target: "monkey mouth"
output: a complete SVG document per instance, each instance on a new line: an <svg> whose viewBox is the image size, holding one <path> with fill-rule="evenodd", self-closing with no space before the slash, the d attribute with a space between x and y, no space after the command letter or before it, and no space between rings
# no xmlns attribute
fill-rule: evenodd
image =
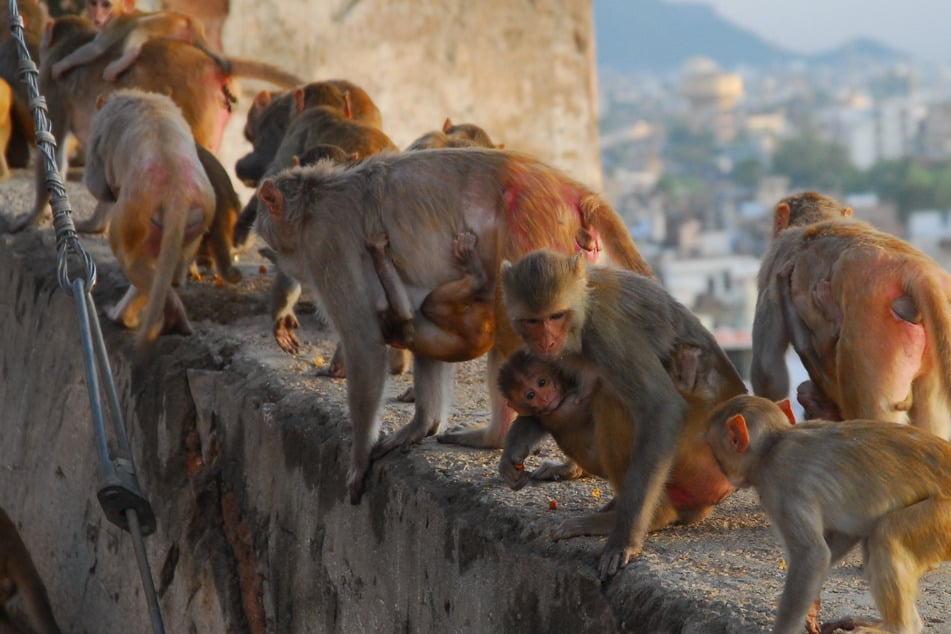
<svg viewBox="0 0 951 634"><path fill-rule="evenodd" d="M553 412L558 409L564 400L564 396L560 396L551 402L545 407L539 410L538 414L549 414Z"/></svg>

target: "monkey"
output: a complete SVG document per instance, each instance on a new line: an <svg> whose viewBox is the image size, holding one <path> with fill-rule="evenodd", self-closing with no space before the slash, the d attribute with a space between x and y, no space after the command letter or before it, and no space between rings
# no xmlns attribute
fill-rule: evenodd
<svg viewBox="0 0 951 634"><path fill-rule="evenodd" d="M479 147L503 149L503 147L495 145L487 133L481 128L473 124L452 124L451 119L447 118L444 122L442 129L426 133L417 139L407 147L405 151L412 151L422 149L435 149L451 147Z"/></svg>
<svg viewBox="0 0 951 634"><path fill-rule="evenodd" d="M99 33L89 42L79 47L51 66L52 79L60 79L64 73L79 65L86 64L103 56L117 43L122 42L122 54L103 67L102 78L113 82L117 76L129 68L141 54L142 45L149 39L166 38L184 41L196 47L214 60L225 74L231 74L230 62L210 49L205 39L204 28L200 21L186 14L169 11L147 12L134 10L130 12L117 12L103 25Z"/></svg>
<svg viewBox="0 0 951 634"><path fill-rule="evenodd" d="M366 92L360 87L347 80L333 79L298 86L295 90L282 92L262 91L257 94L249 109L243 134L253 147L252 151L239 159L235 166L235 172L239 179L248 186L255 187L271 165L296 109L296 89L304 90L304 107L325 106L336 109L342 116L382 130L382 119L378 108Z"/></svg>
<svg viewBox="0 0 951 634"><path fill-rule="evenodd" d="M365 157L381 152L397 152L398 148L381 129L347 118L337 108L323 105L308 105L308 92L306 87L295 89L291 105L294 114L265 174L271 174L293 165L293 157L298 156L317 145L327 144L337 146L345 152ZM293 312L293 303L289 300L300 296L299 282L285 278L276 280L271 295L272 305L284 304L273 322L273 331L277 342L286 352L296 353L299 343L298 338L291 328L299 322ZM328 370L329 377L343 378L347 375L342 350L338 349L334 355ZM253 198L241 213L237 227L251 227L258 210L257 198ZM397 356L391 361L398 366L402 363L402 353L393 353ZM286 276L288 272L279 265L279 275ZM325 88L340 93L336 87L326 84ZM285 302L280 301L280 292L285 292ZM236 237L235 242L240 244L240 238Z"/></svg>
<svg viewBox="0 0 951 634"><path fill-rule="evenodd" d="M51 65L94 37L96 33L87 19L77 16L65 16L50 23L41 52L40 89L46 98L49 113L51 132L56 139L63 139L70 132L84 145L89 133L89 123L95 114L97 98L120 88L134 88L171 95L189 124L196 141L213 152L217 149L230 111L230 93L228 87L231 77L238 75L262 78L282 84L300 82L297 78L266 64L231 57L232 75L225 75L219 66L193 46L181 41L160 38L146 42L137 61L114 82L105 82L100 76L106 59L99 59L75 68L57 81L51 77ZM46 173L45 161L35 161L36 191L33 209L16 217L9 230L15 233L47 217L49 193L45 185ZM66 166L65 143L59 142L57 149L57 164Z"/></svg>
<svg viewBox="0 0 951 634"><path fill-rule="evenodd" d="M389 256L414 302L420 302L432 290L458 277L452 268L451 239L466 228L477 236L476 248L493 290L501 259L513 259L543 245L573 253L580 249L574 237L583 223L597 239L597 246L585 256L651 274L620 217L606 202L575 180L527 155L478 147L376 154L346 167L323 161L314 166L290 168L264 180L257 190L262 209L255 228L291 276L306 281L318 296L339 336L348 367L348 402L354 434L348 478L351 503L359 503L371 460L437 432L446 422L451 375L448 364L419 354L413 355L416 402L413 422L377 441L379 433L378 409L385 376L385 346L377 309L386 299L378 276L368 261L365 244L368 237L384 231L389 241ZM488 428L444 433L440 439L478 446L500 446L513 416L490 381L488 386L494 411ZM497 298L495 317L496 339L489 353L488 376L493 378L502 360L519 346Z"/></svg>
<svg viewBox="0 0 951 634"><path fill-rule="evenodd" d="M10 106L11 132L5 153L9 167L26 167L29 162L31 150L35 143L35 131L33 118L29 106L28 86L20 78L19 47L11 32L8 3L0 3L0 77L13 89L12 102ZM40 46L48 16L45 4L34 0L17 0L17 9L23 24L23 39L32 60L39 60Z"/></svg>
<svg viewBox="0 0 951 634"><path fill-rule="evenodd" d="M27 548L13 522L4 509L0 507L0 615L6 617L3 607L14 595L19 594L23 597L26 610L38 632L42 634L57 634L61 631L55 619L49 600L46 588L38 572Z"/></svg>
<svg viewBox="0 0 951 634"><path fill-rule="evenodd" d="M180 110L168 96L132 89L122 89L100 100L100 109L91 122L84 181L93 196L109 205L109 243L123 271L131 282L128 292L108 314L111 319L131 329L138 328L136 343L141 350L164 332L192 333L185 309L172 285L183 278L188 263L193 259L202 235L212 223L215 207L215 191L199 159L194 139Z"/></svg>
<svg viewBox="0 0 951 634"><path fill-rule="evenodd" d="M443 284L430 291L422 301L418 312L413 312L412 303L395 267L384 252L389 240L384 233L369 236L366 245L386 298L381 320L386 342L438 360L450 362L469 360L480 356L490 349L494 341L494 294L488 284L488 277L476 249L476 234L464 231L451 242L454 261L464 272L463 277Z"/></svg>
<svg viewBox="0 0 951 634"><path fill-rule="evenodd" d="M747 395L729 400L712 412L707 438L721 468L736 487L755 487L765 512L781 536L787 554L788 572L773 631L777 633L800 632L830 568L858 543L862 545L865 575L883 621L880 625L888 632L917 633L924 629L915 604L920 575L951 556L951 443L919 429L873 420L811 421L793 426L777 404L765 398ZM822 626L823 633L848 623L849 628L874 625L867 621L852 619Z"/></svg>
<svg viewBox="0 0 951 634"><path fill-rule="evenodd" d="M914 424L947 439L951 410L951 323L946 308L951 276L933 260L904 241L853 218L835 216L831 219L785 229L775 235L762 262L758 279L759 290L754 318L751 376L754 393L775 400L788 395L788 376L783 359L786 347L792 343L811 379L799 389L799 395L809 417L830 415L845 419L862 418Z"/></svg>
<svg viewBox="0 0 951 634"><path fill-rule="evenodd" d="M227 172L215 156L208 150L199 144L195 143L196 152L215 193L215 208L212 222L207 232L202 237L196 255L196 262L210 268L212 261L221 278L234 285L242 279L241 272L233 265L231 255L233 247L232 241L233 229L238 217L238 209L241 203ZM107 230L111 203L115 201L115 192L103 192L105 204L97 204L93 215L89 218L75 223L77 233L101 233Z"/></svg>
<svg viewBox="0 0 951 634"><path fill-rule="evenodd" d="M680 354L683 343L699 347L706 356L700 366L717 373L716 383L724 397L747 391L732 363L697 317L672 297L656 280L638 273L611 267L586 266L583 258L542 248L501 266L502 293L509 320L528 349L538 358L565 366L570 372L589 373L598 378L603 397L595 393L593 414L600 458L618 499L608 538L597 567L602 580L612 576L640 551L671 472L680 438L697 430L684 422L693 414L707 412L711 399L699 398L701 404L689 403L668 371L672 357ZM563 532L572 535L575 527L568 525Z"/></svg>

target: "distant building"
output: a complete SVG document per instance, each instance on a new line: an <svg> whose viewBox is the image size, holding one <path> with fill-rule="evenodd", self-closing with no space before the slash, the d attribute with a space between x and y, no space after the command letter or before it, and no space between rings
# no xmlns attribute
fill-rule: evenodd
<svg viewBox="0 0 951 634"><path fill-rule="evenodd" d="M951 104L946 103L931 107L921 123L918 138L919 153L928 160L941 161L951 158Z"/></svg>
<svg viewBox="0 0 951 634"><path fill-rule="evenodd" d="M731 142L737 135L737 120L736 105L743 96L743 80L739 74L723 72L713 60L700 57L686 61L683 68L680 89L681 94L689 103L688 117L691 127L696 131L712 131L717 141L722 143Z"/></svg>

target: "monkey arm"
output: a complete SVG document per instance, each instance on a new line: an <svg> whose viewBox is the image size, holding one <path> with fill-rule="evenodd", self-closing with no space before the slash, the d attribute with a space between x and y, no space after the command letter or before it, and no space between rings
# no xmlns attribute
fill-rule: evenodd
<svg viewBox="0 0 951 634"><path fill-rule="evenodd" d="M53 78L57 79L72 68L89 63L101 56L114 44L125 37L125 31L107 30L99 33L95 38L79 47L55 63L51 69Z"/></svg>
<svg viewBox="0 0 951 634"><path fill-rule="evenodd" d="M783 539L788 560L788 572L779 602L776 620L773 631L778 634L786 633L791 634L801 632L815 600L820 596L821 587L827 576L831 563L832 553L822 534L822 517L814 517L815 513L805 501L791 504L787 498L781 511L768 501L761 498L768 515Z"/></svg>
<svg viewBox="0 0 951 634"><path fill-rule="evenodd" d="M525 459L538 443L543 439L547 432L537 417L531 416L520 416L515 419L505 439L505 443L499 466L500 475L505 483L513 490L518 490L524 487L530 479L530 475L523 468L519 469L515 465L522 465Z"/></svg>
<svg viewBox="0 0 951 634"><path fill-rule="evenodd" d="M789 396L789 376L785 361L785 353L789 343L789 337L779 305L772 299L771 294L764 289L757 300L752 331L752 356L750 374L754 394L776 401Z"/></svg>

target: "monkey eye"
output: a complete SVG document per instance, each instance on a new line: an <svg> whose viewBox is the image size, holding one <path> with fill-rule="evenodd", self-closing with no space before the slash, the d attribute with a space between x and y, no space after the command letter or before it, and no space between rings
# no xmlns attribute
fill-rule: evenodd
<svg viewBox="0 0 951 634"><path fill-rule="evenodd" d="M538 380L538 387L544 387L546 386L548 382L546 378L542 378Z"/></svg>
<svg viewBox="0 0 951 634"><path fill-rule="evenodd" d="M525 394L526 400L533 400L536 394L534 390L530 390Z"/></svg>
<svg viewBox="0 0 951 634"><path fill-rule="evenodd" d="M549 317L550 320L559 320L563 319L566 315L568 311L558 311L560 312L552 313Z"/></svg>

